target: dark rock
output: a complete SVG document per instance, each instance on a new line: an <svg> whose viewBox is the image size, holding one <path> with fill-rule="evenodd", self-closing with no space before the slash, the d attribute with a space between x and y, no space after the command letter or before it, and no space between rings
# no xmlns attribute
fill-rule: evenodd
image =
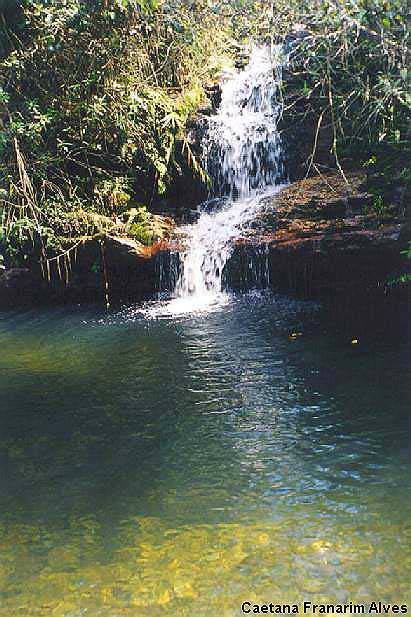
<svg viewBox="0 0 411 617"><path fill-rule="evenodd" d="M201 153L201 144L202 140L206 133L208 126L208 117L203 114L198 114L189 120L187 124L187 137L191 147L197 155Z"/></svg>
<svg viewBox="0 0 411 617"><path fill-rule="evenodd" d="M72 257L70 268L66 271L62 263L59 272L55 262L51 262L50 281L45 279L39 267L25 268L12 268L0 272L0 308L48 303L72 303L95 302L101 304L106 301L106 290L111 304L133 301L152 296L158 289L158 261L157 256L160 252L168 250L166 242L159 242L150 247L145 247L129 239L112 237L106 239L102 248L100 242L90 241L79 247L76 258Z"/></svg>
<svg viewBox="0 0 411 617"><path fill-rule="evenodd" d="M187 208L179 211L179 221L183 224L190 224L194 223L198 220L200 216L200 212L196 210L189 208Z"/></svg>
<svg viewBox="0 0 411 617"><path fill-rule="evenodd" d="M205 87L206 93L211 103L211 107L209 107L207 111L214 112L217 110L221 102L221 97L222 93L220 84L212 84Z"/></svg>
<svg viewBox="0 0 411 617"><path fill-rule="evenodd" d="M306 39L312 36L311 32L307 28L301 24L295 24L287 34L284 39L284 44L287 52L292 55L295 49L299 44L302 40Z"/></svg>
<svg viewBox="0 0 411 617"><path fill-rule="evenodd" d="M37 271L26 268L11 268L7 269L3 268L0 271L0 308L6 308L16 305L28 305L39 300L42 296L46 285Z"/></svg>
<svg viewBox="0 0 411 617"><path fill-rule="evenodd" d="M224 207L227 202L226 196L221 198L214 198L206 201L199 204L198 209L200 212L204 212L211 213L216 212Z"/></svg>
<svg viewBox="0 0 411 617"><path fill-rule="evenodd" d="M230 286L242 289L254 284L266 286L267 282L275 288L290 289L308 296L356 289L361 292L369 288L385 287L386 281L393 272L404 272L409 265L400 252L410 234L405 233L406 219L400 214L382 219L369 211L370 196L362 190L364 176L360 173L349 173L350 188L347 194L347 185L336 172L319 178L309 178L296 183L285 189L277 196L267 200L263 211L247 234L238 240L232 257L226 268L225 277Z"/></svg>

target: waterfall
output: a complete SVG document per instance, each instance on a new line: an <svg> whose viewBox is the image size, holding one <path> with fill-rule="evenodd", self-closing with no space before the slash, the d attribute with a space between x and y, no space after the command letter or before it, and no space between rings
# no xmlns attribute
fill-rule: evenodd
<svg viewBox="0 0 411 617"><path fill-rule="evenodd" d="M174 293L174 303L179 303L183 311L213 303L221 293L223 269L233 250L233 241L241 234L241 230L252 220L260 207L263 197L275 192L284 180L281 140L277 126L282 112L280 85L281 81L282 49L279 45L272 50L268 47L254 47L245 70L229 72L223 80L221 102L218 112L210 118L209 127L203 142L203 153L204 163L212 181L213 196L227 197L216 210L206 206L200 206L200 216L197 222L183 228L186 238L186 248L180 255L180 269Z"/></svg>
<svg viewBox="0 0 411 617"><path fill-rule="evenodd" d="M257 190L277 184L283 176L281 141L277 127L282 111L280 90L281 76L282 46L276 46L271 54L270 47L255 47L251 54L248 65L243 71L233 73L223 82L221 103L218 113L210 118L209 128L204 144L204 161L212 179L215 193L219 195L227 195L233 200L249 197Z"/></svg>

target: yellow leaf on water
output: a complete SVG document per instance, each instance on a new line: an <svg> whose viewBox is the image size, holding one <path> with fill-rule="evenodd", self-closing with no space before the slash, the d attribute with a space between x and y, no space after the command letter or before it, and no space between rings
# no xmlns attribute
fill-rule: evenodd
<svg viewBox="0 0 411 617"><path fill-rule="evenodd" d="M113 589L104 587L101 589L101 593L102 599L104 603L110 600L112 596L112 590Z"/></svg>
<svg viewBox="0 0 411 617"><path fill-rule="evenodd" d="M171 599L171 595L168 589L167 589L160 595L157 601L157 604L162 605L167 604Z"/></svg>
<svg viewBox="0 0 411 617"><path fill-rule="evenodd" d="M174 592L177 597L184 598L189 598L193 599L197 597L198 595L194 590L192 586L189 582L184 582L182 583L178 582L174 584Z"/></svg>
<svg viewBox="0 0 411 617"><path fill-rule="evenodd" d="M175 558L170 562L169 567L171 570L175 570L179 568L180 564L179 560L176 558Z"/></svg>
<svg viewBox="0 0 411 617"><path fill-rule="evenodd" d="M258 540L260 544L266 544L269 542L269 538L268 534L264 533L263 533L258 536Z"/></svg>
<svg viewBox="0 0 411 617"><path fill-rule="evenodd" d="M312 548L318 551L323 551L331 548L331 544L329 542L321 540L314 541L311 545Z"/></svg>

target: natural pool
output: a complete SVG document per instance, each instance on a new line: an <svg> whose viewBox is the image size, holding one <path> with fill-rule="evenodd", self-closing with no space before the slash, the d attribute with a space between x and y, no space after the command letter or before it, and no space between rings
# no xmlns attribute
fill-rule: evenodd
<svg viewBox="0 0 411 617"><path fill-rule="evenodd" d="M228 304L207 314L151 319L135 308L106 316L98 309L71 308L0 314L0 616L166 616L229 617L239 614L242 601L294 603L305 601L410 602L411 560L410 348L409 331L398 341L382 337L364 342L358 332L340 334L325 323L318 307L269 295L251 294L231 299Z"/></svg>

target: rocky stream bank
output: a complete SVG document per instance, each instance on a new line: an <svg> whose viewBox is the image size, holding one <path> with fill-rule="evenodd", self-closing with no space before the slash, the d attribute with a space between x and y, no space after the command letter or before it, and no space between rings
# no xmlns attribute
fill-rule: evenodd
<svg viewBox="0 0 411 617"><path fill-rule="evenodd" d="M401 253L410 240L409 208L404 198L378 214L373 207L373 196L365 190L365 175L359 172L350 172L346 178L348 183L335 171L323 175L295 181L273 198L267 198L259 215L250 228L236 242L233 254L226 267L225 282L228 287L242 290L255 286L290 291L305 297L335 296L341 294L386 293L391 290L390 280L407 271L410 262ZM146 247L132 240L118 237L106 237L103 243L96 240L85 242L78 250L67 277L52 276L50 282L45 279L39 267L1 269L0 274L0 306L29 305L46 302L104 302L107 293L111 303L129 302L149 297L159 291L159 285L167 287L170 260L177 243L170 239L173 232L171 225L169 237ZM406 293L401 286L395 286L396 293ZM163 281L159 283L159 268L163 271Z"/></svg>
<svg viewBox="0 0 411 617"><path fill-rule="evenodd" d="M294 182L273 198L267 199L261 213L247 234L237 240L235 251L230 264L228 277L234 287L241 288L249 287L254 277L263 278L263 283L310 297L350 290L382 289L386 291L389 280L407 269L407 261L400 252L406 247L410 234L410 224L405 203L399 202L377 214L373 205L373 195L366 191L365 174L351 171L345 179L337 172L329 172L319 176L311 177ZM258 267L258 260L265 262Z"/></svg>

